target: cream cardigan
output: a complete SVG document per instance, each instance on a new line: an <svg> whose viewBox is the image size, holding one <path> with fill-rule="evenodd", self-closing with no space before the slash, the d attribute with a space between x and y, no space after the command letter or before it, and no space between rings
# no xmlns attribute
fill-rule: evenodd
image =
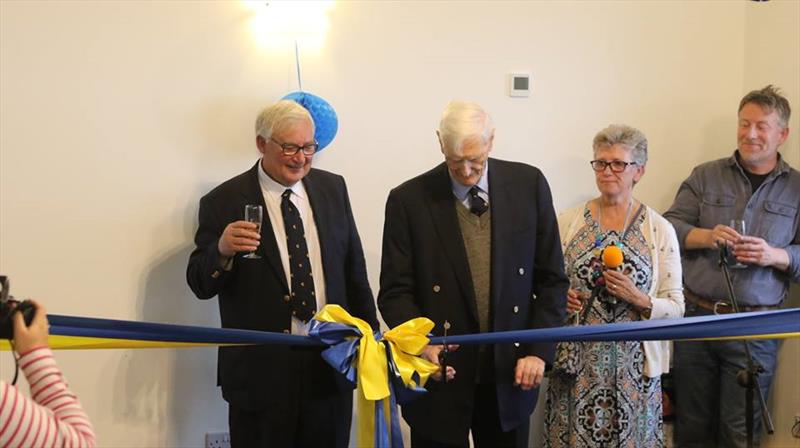
<svg viewBox="0 0 800 448"><path fill-rule="evenodd" d="M648 294L652 301L652 309L650 319L662 319L683 317L685 307L682 282L682 274L679 245L674 228L666 219L649 207L645 206L645 217L641 229L650 250L650 256L653 261L653 280ZM670 357L670 341L644 341L645 365L644 374L649 377L655 377L669 371ZM566 249L567 243L573 239L584 223L584 212L586 203L560 214L558 218L559 230L561 238L562 250Z"/></svg>

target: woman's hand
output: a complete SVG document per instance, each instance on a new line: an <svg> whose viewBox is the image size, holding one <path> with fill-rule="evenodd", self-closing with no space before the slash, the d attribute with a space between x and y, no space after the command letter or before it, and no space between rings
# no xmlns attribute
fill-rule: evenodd
<svg viewBox="0 0 800 448"><path fill-rule="evenodd" d="M627 302L633 305L639 309L644 309L650 307L650 298L638 289L629 277L618 271L609 269L604 271L603 274L606 284L607 291L614 296Z"/></svg>
<svg viewBox="0 0 800 448"><path fill-rule="evenodd" d="M574 289L570 288L567 292L567 300L566 309L568 313L574 313L582 311L583 305L582 294L578 291Z"/></svg>

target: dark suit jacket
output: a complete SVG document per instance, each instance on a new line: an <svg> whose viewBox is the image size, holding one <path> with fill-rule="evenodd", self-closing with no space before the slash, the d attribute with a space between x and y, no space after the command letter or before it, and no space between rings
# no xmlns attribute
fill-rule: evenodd
<svg viewBox="0 0 800 448"><path fill-rule="evenodd" d="M243 253L236 254L231 272L221 269L218 241L228 223L243 219L245 204L265 204L258 179L258 163L253 168L221 184L201 199L199 210L199 227L195 237L196 248L190 256L187 271L188 283L198 298L205 299L218 295L222 327L289 333L291 326L290 306L283 299L289 289L269 217L265 210L261 232L261 243L257 250L262 259L242 259ZM340 176L322 170L312 169L303 180L313 212L320 242L326 286L327 303L340 305L378 329L374 300L368 281L361 242L354 220L344 179ZM279 412L282 405L289 399L286 385L293 380L288 369L289 347L265 344L265 346L223 347L219 349L218 366L218 384L222 387L223 397L230 403L243 408L255 410L269 408ZM330 374L331 387L336 387L337 378Z"/></svg>
<svg viewBox="0 0 800 448"><path fill-rule="evenodd" d="M390 327L421 315L435 321L434 333L441 336L443 321L448 320L452 326L447 334L479 333L477 310L467 257L457 217L456 202L445 163L391 190L387 201L378 305L384 319ZM489 159L489 189L491 217L491 325L494 332L560 326L564 321L566 293L569 283L563 269L563 260L558 229L549 187L542 173L536 168L525 164ZM403 414L415 431L428 438L453 443L461 440L471 424L477 350L475 346L463 346L447 358L457 371L455 380L444 384L431 380L426 385L430 393L403 408ZM528 419L535 406L538 390L524 391L512 384L517 358L533 354L550 363L554 350L553 343L499 344L493 346L494 368L500 417L504 429L509 430Z"/></svg>

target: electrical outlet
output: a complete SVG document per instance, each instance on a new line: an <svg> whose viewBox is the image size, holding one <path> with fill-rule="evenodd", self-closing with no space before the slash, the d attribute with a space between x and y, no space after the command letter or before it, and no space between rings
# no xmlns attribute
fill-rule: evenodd
<svg viewBox="0 0 800 448"><path fill-rule="evenodd" d="M206 433L205 438L205 448L231 448L230 434L227 432L214 432L212 433Z"/></svg>

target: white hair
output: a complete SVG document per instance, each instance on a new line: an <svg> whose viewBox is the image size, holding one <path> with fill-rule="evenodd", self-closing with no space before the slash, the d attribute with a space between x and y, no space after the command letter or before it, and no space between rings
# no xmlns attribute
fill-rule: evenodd
<svg viewBox="0 0 800 448"><path fill-rule="evenodd" d="M647 152L648 148L648 141L644 134L639 130L630 126L622 124L612 124L597 133L593 140L593 148L595 155L600 148L607 148L616 145L621 145L630 153L635 163L640 166L644 166L647 162L648 156Z"/></svg>
<svg viewBox="0 0 800 448"><path fill-rule="evenodd" d="M494 124L488 113L477 103L461 101L451 101L444 110L439 127L439 136L443 149L447 153L459 153L465 141L480 137L485 145L490 141L494 133Z"/></svg>
<svg viewBox="0 0 800 448"><path fill-rule="evenodd" d="M265 139L269 139L273 133L280 133L291 125L299 122L306 121L310 123L312 128L312 134L315 127L313 119L307 109L295 101L289 100L281 100L263 109L258 116L255 123L255 130L257 135Z"/></svg>

